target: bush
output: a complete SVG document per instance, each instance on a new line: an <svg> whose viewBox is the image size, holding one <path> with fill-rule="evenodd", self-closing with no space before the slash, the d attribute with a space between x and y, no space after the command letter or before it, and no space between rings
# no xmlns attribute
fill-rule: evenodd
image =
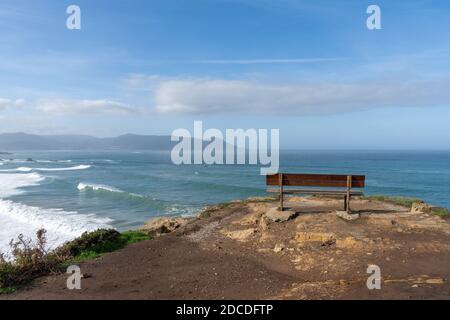
<svg viewBox="0 0 450 320"><path fill-rule="evenodd" d="M0 294L13 292L17 286L21 286L38 277L61 271L63 266L71 262L75 262L97 257L105 253L114 251L125 247L130 244L150 239L146 234L136 231L132 231L121 233L112 229L100 229L93 232L87 232L78 238L61 246L52 252L48 252L46 248L47 241L45 230L39 230L36 235L36 242L25 239L23 235L19 235L17 240L10 242L11 252L11 259L6 259L4 255L0 252Z"/></svg>
<svg viewBox="0 0 450 320"><path fill-rule="evenodd" d="M66 258L75 257L81 254L82 252L92 250L102 250L97 247L101 247L116 242L120 235L120 233L113 229L100 229L93 232L87 232L83 233L80 237L72 241L67 243L56 250L55 249L55 254Z"/></svg>
<svg viewBox="0 0 450 320"><path fill-rule="evenodd" d="M36 235L37 239L35 242L25 239L23 235L19 235L16 241L12 240L10 243L11 251L11 260L7 260L3 254L0 254L0 288L9 288L9 287L22 284L30 279L55 271L57 271L57 266L60 261L57 255L48 254L46 247L47 242L46 235L46 231L42 229L38 231Z"/></svg>

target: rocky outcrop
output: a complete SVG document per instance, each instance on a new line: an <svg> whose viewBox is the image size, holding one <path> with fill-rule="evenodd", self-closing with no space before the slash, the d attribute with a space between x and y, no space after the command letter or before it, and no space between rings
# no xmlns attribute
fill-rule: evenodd
<svg viewBox="0 0 450 320"><path fill-rule="evenodd" d="M281 211L276 207L269 209L265 215L268 220L272 222L285 222L296 217L296 212L291 210Z"/></svg>
<svg viewBox="0 0 450 320"><path fill-rule="evenodd" d="M156 218L149 221L144 225L139 228L139 230L148 234L152 236L160 236L164 234L170 233L174 231L187 224L192 219L187 218L175 217L162 217L160 218Z"/></svg>
<svg viewBox="0 0 450 320"><path fill-rule="evenodd" d="M417 202L413 203L411 209L411 213L416 213L414 214L423 213L427 213L427 214L432 212L432 207L424 202L420 201L422 202Z"/></svg>

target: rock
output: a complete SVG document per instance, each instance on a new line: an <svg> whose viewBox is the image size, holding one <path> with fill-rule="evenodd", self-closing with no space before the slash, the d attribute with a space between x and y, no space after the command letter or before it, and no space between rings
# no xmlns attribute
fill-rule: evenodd
<svg viewBox="0 0 450 320"><path fill-rule="evenodd" d="M336 211L336 215L341 218L347 221L352 221L356 220L361 217L360 216L359 214L350 214L345 211Z"/></svg>
<svg viewBox="0 0 450 320"><path fill-rule="evenodd" d="M298 242L302 243L313 242L321 243L322 245L333 244L335 243L336 239L335 235L331 233L313 232L299 232L301 233L297 233L295 240Z"/></svg>
<svg viewBox="0 0 450 320"><path fill-rule="evenodd" d="M433 279L427 279L425 282L425 283L430 284L444 284L444 280L441 278L437 278Z"/></svg>
<svg viewBox="0 0 450 320"><path fill-rule="evenodd" d="M360 241L359 241L353 237L347 237L345 238L336 240L336 244L337 248L342 248L340 249L346 248L344 249L353 248L362 248L363 246L362 242Z"/></svg>
<svg viewBox="0 0 450 320"><path fill-rule="evenodd" d="M139 228L139 230L148 234L152 236L160 236L164 234L170 233L183 226L187 224L191 219L178 217L162 217L160 218L156 218L149 221L146 224Z"/></svg>
<svg viewBox="0 0 450 320"><path fill-rule="evenodd" d="M228 237L234 240L241 241L246 241L249 237L257 232L257 230L253 228L249 228L251 229L238 230L232 231L225 231L227 230L222 231L223 234Z"/></svg>
<svg viewBox="0 0 450 320"><path fill-rule="evenodd" d="M276 253L278 253L284 250L285 249L284 245L280 244L277 244L274 249L273 251Z"/></svg>
<svg viewBox="0 0 450 320"><path fill-rule="evenodd" d="M411 209L411 213L415 214L420 213L431 213L432 211L432 207L427 204L426 203L421 201L422 202L417 202L413 203Z"/></svg>
<svg viewBox="0 0 450 320"><path fill-rule="evenodd" d="M276 207L269 209L265 215L268 220L272 222L285 222L295 217L296 216L296 212L288 210L286 211L281 211Z"/></svg>

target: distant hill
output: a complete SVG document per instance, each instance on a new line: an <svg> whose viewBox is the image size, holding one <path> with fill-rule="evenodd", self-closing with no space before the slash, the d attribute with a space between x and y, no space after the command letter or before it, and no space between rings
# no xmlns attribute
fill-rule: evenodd
<svg viewBox="0 0 450 320"><path fill-rule="evenodd" d="M143 135L137 135L129 134L111 138L100 138L84 135L37 135L22 133L5 133L0 135L0 152L27 150L115 150L170 150L174 144L171 140L169 136Z"/></svg>

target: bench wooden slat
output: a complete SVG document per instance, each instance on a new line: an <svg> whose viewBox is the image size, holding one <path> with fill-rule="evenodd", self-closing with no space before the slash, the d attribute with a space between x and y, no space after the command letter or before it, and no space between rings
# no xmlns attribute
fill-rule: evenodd
<svg viewBox="0 0 450 320"><path fill-rule="evenodd" d="M282 185L285 186L328 187L347 187L347 175L338 175L316 174L283 174ZM357 175L352 175L352 179L351 188L365 188L365 176ZM279 174L273 175L266 175L266 184L270 186L279 186Z"/></svg>
<svg viewBox="0 0 450 320"><path fill-rule="evenodd" d="M331 190L311 189L284 189L282 194L314 194L321 195L319 194L326 195L346 195L348 191L344 190ZM350 193L353 196L361 196L365 194L361 191L351 190ZM269 193L279 193L279 189L274 188L270 188L266 190Z"/></svg>

